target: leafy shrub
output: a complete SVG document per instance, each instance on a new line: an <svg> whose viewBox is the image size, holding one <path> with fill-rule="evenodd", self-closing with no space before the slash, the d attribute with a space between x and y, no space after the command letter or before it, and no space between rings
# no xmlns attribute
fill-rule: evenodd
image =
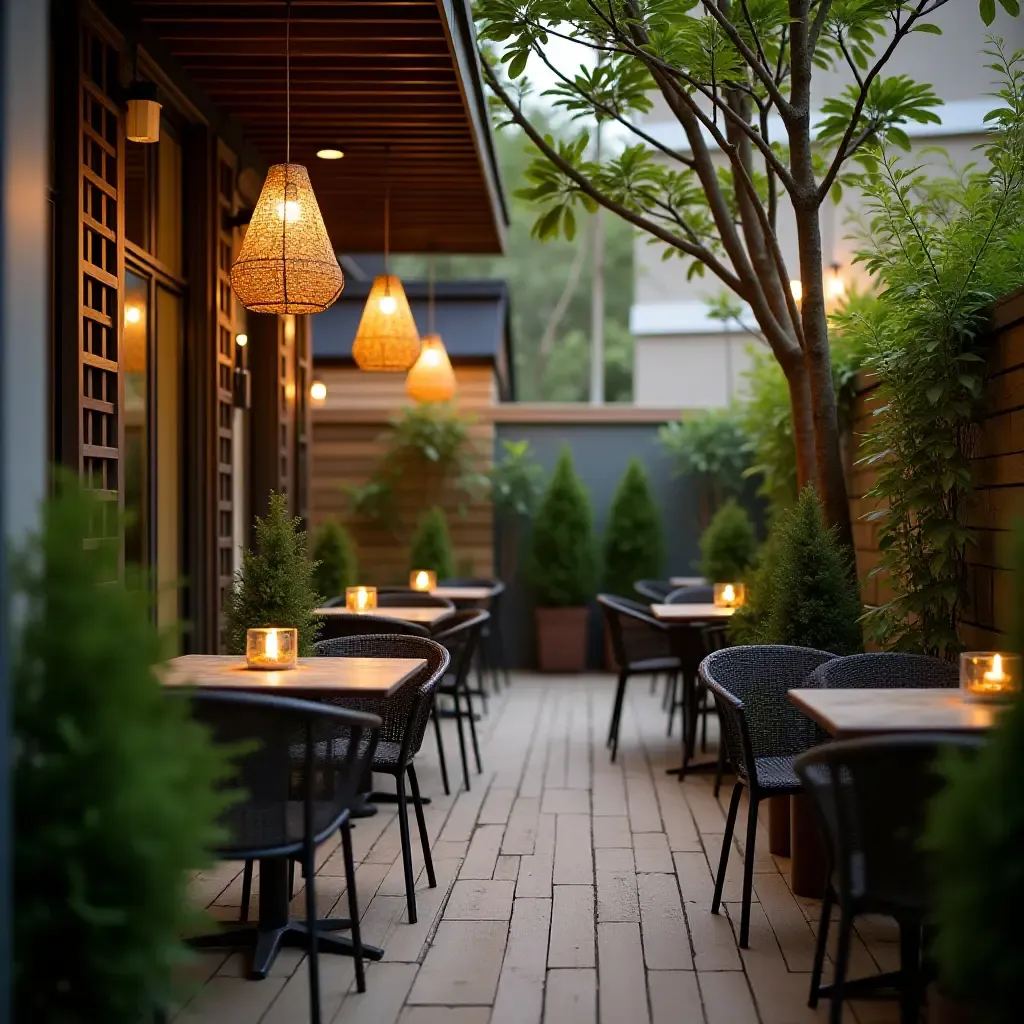
<svg viewBox="0 0 1024 1024"><path fill-rule="evenodd" d="M757 543L753 524L745 508L731 500L720 508L701 537L700 542L701 557L700 572L709 582L727 582L744 580L754 561Z"/></svg>
<svg viewBox="0 0 1024 1024"><path fill-rule="evenodd" d="M752 609L746 613L739 629L748 631L747 642L804 646L841 654L850 654L862 650L863 640L859 620L861 612L859 593L845 554L837 541L834 530L826 526L820 502L814 489L808 486L801 493L795 506L782 512L772 527L773 536L767 554L752 582Z"/></svg>
<svg viewBox="0 0 1024 1024"><path fill-rule="evenodd" d="M1024 51L1008 59L998 48L987 50L1004 82L1000 107L987 119L994 129L985 148L986 166L973 166L950 180L878 153L858 179L870 221L865 227L867 244L857 257L885 288L871 311L846 318L843 331L860 336L878 376L879 413L866 440L866 461L877 469L876 483L868 494L876 499L880 559L874 571L883 575L894 596L868 619L873 637L884 646L953 658L960 647L958 624L969 597L966 552L973 536L969 524L973 488L972 457L978 424L984 414L987 335L991 302L1024 283Z"/></svg>
<svg viewBox="0 0 1024 1024"><path fill-rule="evenodd" d="M1024 903L1024 805L1019 790L1024 764L1024 698L1017 697L1012 708L1006 711L976 756L970 758L952 757L943 764L948 783L930 806L925 842L933 861L933 910L934 940L930 951L937 964L940 983L945 992L969 1005L976 1020L992 1024L1015 1024L1020 1018L1020 980L1024 975L1024 947L1019 938L1019 912ZM1024 524L1018 523L1015 530L1015 650L1021 653L1024 634Z"/></svg>
<svg viewBox="0 0 1024 1024"><path fill-rule="evenodd" d="M113 1024L140 1024L172 1000L172 971L191 955L179 937L201 924L187 899L188 872L205 867L221 835L215 824L227 801L217 788L229 773L224 755L210 744L207 732L190 720L186 701L167 698L153 670L164 654L147 597L117 582L117 557L111 545L90 545L97 508L69 477L45 508L41 533L12 561L20 624L12 659L14 746L14 1018L21 1021L66 1022L88 1019Z"/></svg>
<svg viewBox="0 0 1024 1024"><path fill-rule="evenodd" d="M314 582L318 592L327 597L343 595L347 586L355 585L358 572L358 561L354 543L347 529L332 516L322 524L316 536L314 548L314 559L316 563Z"/></svg>
<svg viewBox="0 0 1024 1024"><path fill-rule="evenodd" d="M494 464L489 474L492 503L496 512L501 516L525 520L533 514L543 486L543 470L534 457L528 440L513 441L502 440L503 454Z"/></svg>
<svg viewBox="0 0 1024 1024"><path fill-rule="evenodd" d="M593 519L589 496L574 470L570 451L566 446L561 453L535 518L528 569L529 577L535 591L538 604L543 607L576 607L586 604L594 594L597 575L597 563L593 532Z"/></svg>
<svg viewBox="0 0 1024 1024"><path fill-rule="evenodd" d="M224 614L227 651L233 654L245 654L247 629L268 626L298 628L299 655L310 656L314 653L314 644L321 628L321 620L313 613L324 599L316 590L314 582L314 565L307 553L306 534L299 530L301 519L289 517L285 495L271 493L267 517L254 519L255 548L244 551L242 567L236 573L234 585L225 597Z"/></svg>
<svg viewBox="0 0 1024 1024"><path fill-rule="evenodd" d="M435 571L439 580L454 577L453 557L446 519L443 509L436 506L422 515L411 545L409 567L411 571L423 569Z"/></svg>
<svg viewBox="0 0 1024 1024"><path fill-rule="evenodd" d="M664 543L660 513L649 488L646 472L638 459L631 459L614 495L605 532L603 550L603 587L607 592L621 596L631 596L636 579L657 577L661 574L664 558Z"/></svg>

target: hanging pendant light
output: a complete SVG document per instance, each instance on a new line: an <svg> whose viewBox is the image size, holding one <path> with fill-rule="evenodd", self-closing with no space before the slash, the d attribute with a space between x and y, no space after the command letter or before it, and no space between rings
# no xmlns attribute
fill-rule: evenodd
<svg viewBox="0 0 1024 1024"><path fill-rule="evenodd" d="M406 391L412 399L422 402L444 402L452 399L456 391L456 378L441 336L435 332L434 315L434 265L432 257L430 263L428 294L428 334L423 336L421 353L409 372L406 381Z"/></svg>
<svg viewBox="0 0 1024 1024"><path fill-rule="evenodd" d="M344 278L329 238L305 166L290 162L290 0L286 26L286 162L270 167L237 258L230 271L232 289L245 308L254 312L278 314L310 314L324 311L337 300L344 286Z"/></svg>
<svg viewBox="0 0 1024 1024"><path fill-rule="evenodd" d="M353 358L359 368L365 371L392 372L406 372L416 361L422 345L400 278L389 273L390 197L390 175L386 173L385 196L385 273L376 277L364 308L352 347Z"/></svg>

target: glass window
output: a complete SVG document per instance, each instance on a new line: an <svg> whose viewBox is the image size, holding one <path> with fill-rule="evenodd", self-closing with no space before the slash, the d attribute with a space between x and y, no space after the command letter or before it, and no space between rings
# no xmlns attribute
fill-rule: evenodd
<svg viewBox="0 0 1024 1024"><path fill-rule="evenodd" d="M125 271L125 286L122 372L124 383L123 427L124 431L124 494L127 519L125 534L125 557L127 563L145 566L149 560L149 446L148 442L149 398L148 376L150 320L149 297L149 281L137 273Z"/></svg>
<svg viewBox="0 0 1024 1024"><path fill-rule="evenodd" d="M124 206L126 238L146 251L151 251L152 235L152 200L155 177L154 172L153 145L130 143L125 143L125 201Z"/></svg>

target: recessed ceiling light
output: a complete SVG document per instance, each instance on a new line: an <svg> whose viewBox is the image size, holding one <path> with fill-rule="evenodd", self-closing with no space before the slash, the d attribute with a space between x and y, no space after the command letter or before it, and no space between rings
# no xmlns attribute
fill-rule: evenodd
<svg viewBox="0 0 1024 1024"><path fill-rule="evenodd" d="M340 149L330 148L322 148L317 151L316 156L325 160L338 160L344 157L344 153Z"/></svg>

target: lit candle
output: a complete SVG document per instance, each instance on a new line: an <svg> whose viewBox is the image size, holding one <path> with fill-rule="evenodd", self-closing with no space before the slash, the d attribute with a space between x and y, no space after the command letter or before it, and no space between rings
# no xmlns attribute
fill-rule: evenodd
<svg viewBox="0 0 1024 1024"><path fill-rule="evenodd" d="M713 602L717 607L734 608L741 606L745 600L745 586L741 583L715 583L713 591Z"/></svg>
<svg viewBox="0 0 1024 1024"><path fill-rule="evenodd" d="M437 583L436 572L427 570L415 570L410 573L410 579L409 584L411 589L422 592L430 592L434 590Z"/></svg>
<svg viewBox="0 0 1024 1024"><path fill-rule="evenodd" d="M377 605L377 591L375 587L360 586L346 587L346 610L360 612L376 609Z"/></svg>
<svg viewBox="0 0 1024 1024"><path fill-rule="evenodd" d="M1018 655L993 652L963 652L960 658L960 675L962 696L967 700L995 700L1004 699L1018 692L1020 686L1021 670L1021 660Z"/></svg>
<svg viewBox="0 0 1024 1024"><path fill-rule="evenodd" d="M275 670L294 669L297 664L298 641L296 628L263 627L247 629L246 658L247 668L259 670Z"/></svg>

